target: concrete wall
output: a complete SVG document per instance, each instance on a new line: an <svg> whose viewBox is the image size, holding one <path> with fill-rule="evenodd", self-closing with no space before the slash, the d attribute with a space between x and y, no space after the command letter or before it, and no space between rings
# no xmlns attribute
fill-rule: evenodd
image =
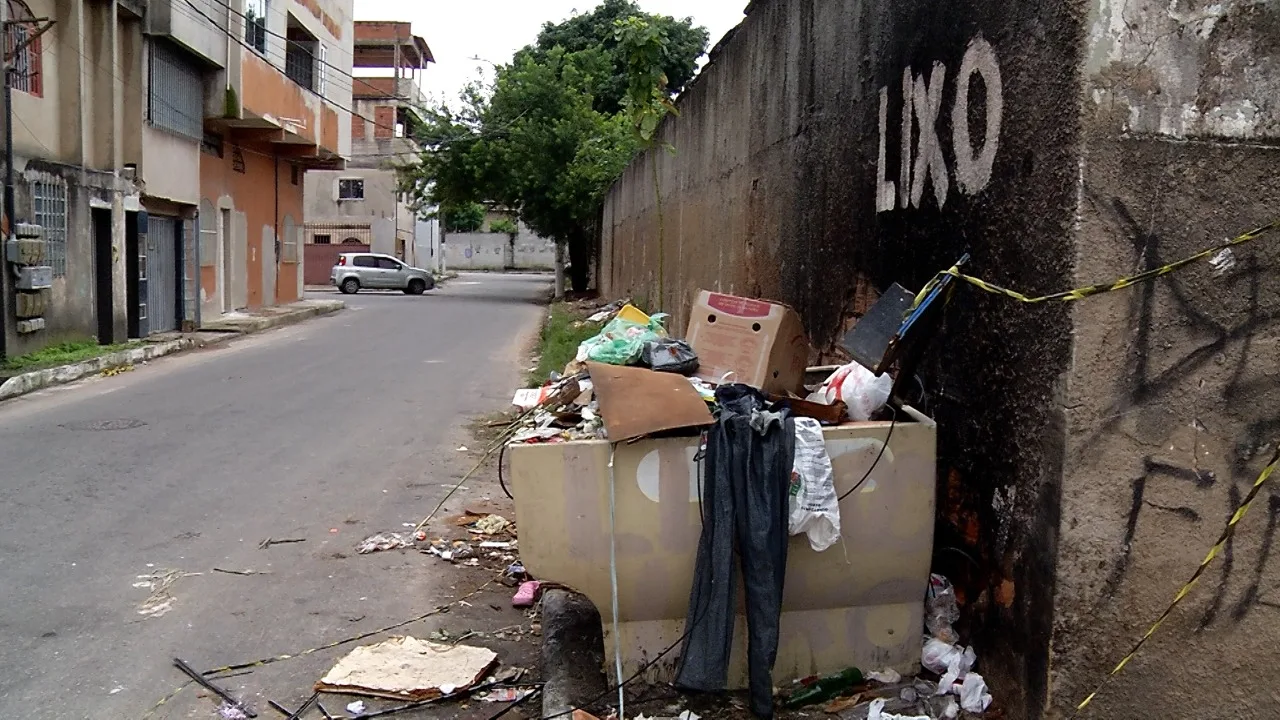
<svg viewBox="0 0 1280 720"><path fill-rule="evenodd" d="M649 153L629 167L606 201L600 278L606 295L647 298L649 309L673 313L673 328L686 325L690 298L698 287L780 300L799 310L816 345L829 348L851 321L860 299L897 281L915 290L968 250L974 272L997 282L1033 289L1062 289L1072 281L1078 164L1080 73L1084 36L1082 3L969 2L772 0L754 3L748 16L680 100L681 116L664 124L660 136L677 151ZM1012 717L1037 717L1046 703L1063 438L1061 405L1055 402L1070 355L1069 317L1063 307L1027 307L964 291L954 301L945 327L920 373L934 397L930 412L939 420L939 510L935 569L953 577L967 601L966 637L976 641L984 672ZM656 161L664 203L664 286L658 290L658 224L651 171Z"/></svg>
<svg viewBox="0 0 1280 720"><path fill-rule="evenodd" d="M1035 294L1089 284L1174 260L1274 218L1280 205L1279 7L1273 2L1236 2L884 3L761 0L680 101L682 115L661 129L677 153L651 153L633 164L606 200L600 277L606 295L646 298L684 325L692 290L703 287L782 300L799 310L817 347L829 349L875 294L894 281L914 290L967 250L972 275ZM955 580L966 605L962 633L976 642L982 670L1010 718L1065 717L1146 629L1197 566L1275 443L1280 307L1273 239L1238 249L1230 270L1197 267L1150 284L1071 305L1022 305L966 287L957 294L922 372L939 424L939 510L934 568ZM1280 581L1268 568L1280 501L1267 490L1221 563L1139 657L1090 706L1090 718L1270 716L1276 701L1265 676L1236 669L1269 666L1280 654L1269 591ZM665 237L661 251L650 163L656 163L663 193ZM662 293L658 288L658 254L665 256Z"/></svg>
<svg viewBox="0 0 1280 720"><path fill-rule="evenodd" d="M1280 248L1275 236L1234 250L1235 266L1220 273L1203 264L1156 283L1074 307L1075 345L1066 404L1068 424L1053 664L1054 705L1062 710L1088 693L1162 610L1206 554L1271 453L1280 423L1280 327ZM1280 6L1273 2L1095 2L1090 9L1083 110L1085 132L1075 285L1173 261L1280 215ZM1270 556L1280 511L1280 493L1266 488L1238 528L1237 538L1136 660L1099 697L1091 718L1274 716L1277 702L1269 680L1231 668L1266 667L1280 660L1274 589L1280 580Z"/></svg>
<svg viewBox="0 0 1280 720"><path fill-rule="evenodd" d="M536 235L521 222L518 226L519 232L514 240L508 234L487 232L469 233L447 233L444 238L444 256L447 269L454 270L501 270L506 269L529 270L554 270L555 242Z"/></svg>

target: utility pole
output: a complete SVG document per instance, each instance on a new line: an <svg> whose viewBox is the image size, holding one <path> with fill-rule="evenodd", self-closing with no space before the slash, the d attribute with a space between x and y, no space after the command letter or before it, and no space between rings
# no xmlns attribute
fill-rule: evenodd
<svg viewBox="0 0 1280 720"><path fill-rule="evenodd" d="M10 63L8 2L0 2L0 29L3 33L3 56L2 69L4 77L3 95L5 124L5 180L3 209L4 213L4 234L3 241L5 245L12 239L16 223L13 178L13 120ZM7 248L2 248L0 254L0 361L6 358L8 315L8 309Z"/></svg>

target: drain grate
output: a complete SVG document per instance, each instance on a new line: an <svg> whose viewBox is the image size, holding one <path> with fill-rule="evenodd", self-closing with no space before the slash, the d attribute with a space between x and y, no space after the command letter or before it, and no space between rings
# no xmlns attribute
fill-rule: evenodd
<svg viewBox="0 0 1280 720"><path fill-rule="evenodd" d="M73 422L61 425L62 428L75 431L119 431L139 428L148 425L144 421L133 418L120 418L107 420Z"/></svg>

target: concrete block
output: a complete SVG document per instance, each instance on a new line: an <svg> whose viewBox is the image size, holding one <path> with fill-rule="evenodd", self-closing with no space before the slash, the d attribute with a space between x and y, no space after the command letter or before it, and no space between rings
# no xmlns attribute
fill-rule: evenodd
<svg viewBox="0 0 1280 720"><path fill-rule="evenodd" d="M53 271L52 266L18 266L15 288L20 291L32 291L46 289L52 287Z"/></svg>
<svg viewBox="0 0 1280 720"><path fill-rule="evenodd" d="M45 316L48 303L48 291L36 291L34 292L19 292L15 294L15 316L20 319L29 319Z"/></svg>
<svg viewBox="0 0 1280 720"><path fill-rule="evenodd" d="M30 334L44 329L46 325L44 317L17 321L16 327L18 334Z"/></svg>
<svg viewBox="0 0 1280 720"><path fill-rule="evenodd" d="M45 264L47 242L41 238L24 238L20 237L6 242L6 258L9 262L21 265L36 266Z"/></svg>
<svg viewBox="0 0 1280 720"><path fill-rule="evenodd" d="M18 238L29 239L43 239L43 226L29 223L17 223L14 229L14 233Z"/></svg>
<svg viewBox="0 0 1280 720"><path fill-rule="evenodd" d="M543 594L543 639L541 651L544 679L542 717L567 716L574 708L583 707L600 699L607 688L607 679L603 671L605 658L601 617L596 607L586 596L564 590L552 589Z"/></svg>

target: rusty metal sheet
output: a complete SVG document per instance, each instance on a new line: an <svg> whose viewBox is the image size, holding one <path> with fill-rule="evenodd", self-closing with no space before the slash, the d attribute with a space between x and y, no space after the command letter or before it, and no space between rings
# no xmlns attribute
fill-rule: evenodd
<svg viewBox="0 0 1280 720"><path fill-rule="evenodd" d="M610 441L617 442L629 440L669 430L709 425L714 421L706 404L685 377L670 373L655 372L644 368L623 367L597 363L587 363L588 369L600 407L600 413Z"/></svg>

